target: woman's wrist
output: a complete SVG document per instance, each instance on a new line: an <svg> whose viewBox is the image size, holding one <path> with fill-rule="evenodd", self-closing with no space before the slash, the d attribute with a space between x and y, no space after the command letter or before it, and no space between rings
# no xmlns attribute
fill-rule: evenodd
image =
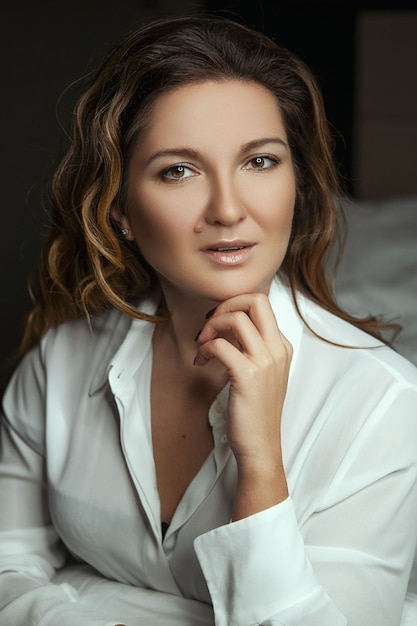
<svg viewBox="0 0 417 626"><path fill-rule="evenodd" d="M275 463L271 465L258 463L255 465L243 464L240 468L238 464L238 480L233 509L232 521L236 521L257 513L276 505L285 500L288 496L288 488L285 474L282 463Z"/></svg>

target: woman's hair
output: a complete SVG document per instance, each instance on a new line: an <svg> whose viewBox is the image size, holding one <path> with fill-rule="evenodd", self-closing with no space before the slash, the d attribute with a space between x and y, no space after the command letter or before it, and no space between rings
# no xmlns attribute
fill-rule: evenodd
<svg viewBox="0 0 417 626"><path fill-rule="evenodd" d="M296 200L293 227L287 253L279 272L290 287L296 300L296 291L301 292L333 313L375 336L379 336L380 325L377 318L356 319L343 311L336 302L329 265L330 251L340 243L341 194L333 154L333 141L326 118L320 90L312 73L300 59L262 34L222 17L201 15L156 21L147 25L129 36L109 54L75 107L69 146L52 179L49 192L50 234L43 251L38 273L35 305L28 318L22 345L23 352L36 345L49 327L77 318L84 313L89 317L115 307L136 318L157 319L144 315L131 303L155 278L135 245L120 236L118 227L111 219L111 207L116 201L122 208L125 202L126 173L130 155L149 119L153 103L161 94L187 84L210 80L220 81L230 79L257 83L267 88L277 100L285 125L296 176Z"/></svg>

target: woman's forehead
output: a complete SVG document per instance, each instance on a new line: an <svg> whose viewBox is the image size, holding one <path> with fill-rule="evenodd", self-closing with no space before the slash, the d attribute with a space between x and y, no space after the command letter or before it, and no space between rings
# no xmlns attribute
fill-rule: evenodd
<svg viewBox="0 0 417 626"><path fill-rule="evenodd" d="M234 129L239 130L245 134L258 135L268 134L273 129L279 130L285 138L285 129L279 105L274 95L260 83L228 79L219 81L208 80L185 85L159 95L152 106L144 135L151 136L161 135L161 140L183 136L197 137L204 136L205 132L219 133Z"/></svg>

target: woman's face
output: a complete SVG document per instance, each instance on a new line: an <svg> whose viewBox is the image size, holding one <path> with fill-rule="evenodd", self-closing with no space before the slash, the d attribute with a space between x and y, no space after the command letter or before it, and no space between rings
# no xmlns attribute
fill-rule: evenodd
<svg viewBox="0 0 417 626"><path fill-rule="evenodd" d="M166 296L177 297L191 296L218 302L242 293L267 292L272 278L282 263L289 242L295 198L295 177L285 129L276 100L267 89L256 83L226 80L192 84L161 95L154 105L149 126L138 141L129 164L126 213L122 215L116 207L113 214L123 227L129 227L129 238L136 240L142 254L158 275Z"/></svg>

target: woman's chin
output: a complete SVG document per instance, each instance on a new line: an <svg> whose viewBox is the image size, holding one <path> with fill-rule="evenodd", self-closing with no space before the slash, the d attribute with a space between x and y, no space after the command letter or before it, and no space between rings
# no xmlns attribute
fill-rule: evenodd
<svg viewBox="0 0 417 626"><path fill-rule="evenodd" d="M271 279L260 284L254 284L246 283L227 286L220 288L218 287L207 293L208 299L217 302L222 302L231 298L247 294L256 293L261 293L268 294L272 278Z"/></svg>

